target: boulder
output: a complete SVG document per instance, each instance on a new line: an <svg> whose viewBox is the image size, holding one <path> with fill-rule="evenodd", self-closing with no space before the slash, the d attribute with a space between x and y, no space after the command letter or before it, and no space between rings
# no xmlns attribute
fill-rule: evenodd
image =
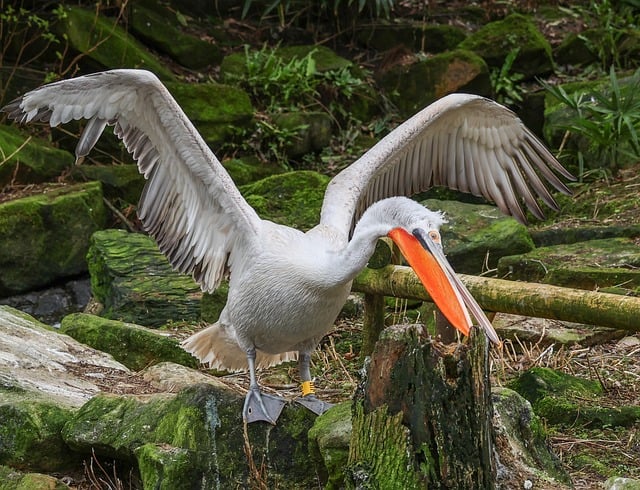
<svg viewBox="0 0 640 490"><path fill-rule="evenodd" d="M137 37L141 39L149 46L167 55L185 67L192 69L202 69L209 65L216 65L223 59L219 46L193 35L186 33L182 30L175 27L176 19L176 12L154 2L156 8L149 8L138 3L132 5L129 10L129 27Z"/></svg>
<svg viewBox="0 0 640 490"><path fill-rule="evenodd" d="M523 280L583 289L600 289L616 286L629 290L640 289L640 252L636 240L631 238L609 238L568 244L537 248L525 254L503 257L498 262L498 276L516 280Z"/></svg>
<svg viewBox="0 0 640 490"><path fill-rule="evenodd" d="M0 148L2 148L2 155L0 169L0 187L18 184L34 184L49 181L60 175L65 170L71 167L74 161L74 156L68 152L51 147L50 143L42 139L33 137L21 131L15 126L0 125Z"/></svg>
<svg viewBox="0 0 640 490"><path fill-rule="evenodd" d="M78 408L100 391L100 385L107 376L111 376L115 379L129 375L130 371L110 356L81 344L70 337L59 333L50 327L37 321L33 317L7 306L0 306L0 403L8 403L29 401L33 403L52 404L70 410ZM83 367L82 373L77 370L79 366Z"/></svg>
<svg viewBox="0 0 640 490"><path fill-rule="evenodd" d="M104 307L100 315L106 318L116 319L149 327L159 327L173 321L199 322L202 291L191 277L174 271L164 255L159 250L154 240L146 235L112 229L99 231L93 234L87 257L93 295Z"/></svg>
<svg viewBox="0 0 640 490"><path fill-rule="evenodd" d="M552 452L548 443L543 423L533 410L531 405L527 400L511 389L494 387L492 391L494 410L493 420L496 431L496 447L499 457L496 458L498 475L497 488L504 489L527 488L527 481L534 484L528 488L547 489L572 489L571 479L563 467L558 457Z"/></svg>
<svg viewBox="0 0 640 490"><path fill-rule="evenodd" d="M137 325L103 318L93 315L81 313L67 315L61 322L60 332L70 336L78 341L95 349L111 354L117 360L132 370L137 371L160 362L173 362L196 368L200 364L197 360L181 348L178 341L168 333L164 333Z"/></svg>
<svg viewBox="0 0 640 490"><path fill-rule="evenodd" d="M175 395L163 394L153 395L143 401L135 397L100 395L95 397L82 407L63 430L64 441L76 451L89 454L93 451L99 456L136 463L144 488L219 488L255 487L257 478L272 487L278 481L278 488L309 488L317 485L316 475L308 471L308 446L307 433L316 415L297 405L288 404L275 427L265 423L251 424L244 436L241 414L244 397L227 388L212 384L203 383L184 388ZM249 465L245 453L245 442L249 444L251 459ZM255 461L262 471L250 472L250 464Z"/></svg>
<svg viewBox="0 0 640 490"><path fill-rule="evenodd" d="M604 490L640 490L640 480L631 478L619 477L612 477L607 479L603 486Z"/></svg>
<svg viewBox="0 0 640 490"><path fill-rule="evenodd" d="M293 112L280 113L274 116L274 122L282 131L294 135L288 140L284 151L289 159L297 159L308 153L314 152L318 152L324 148L329 146L332 133L332 125L333 121L330 115L324 112L312 111L297 111Z"/></svg>
<svg viewBox="0 0 640 490"><path fill-rule="evenodd" d="M477 274L496 267L500 258L518 253L527 253L535 248L526 226L519 223L513 218L504 215L497 207L490 205L464 203L456 201L446 201L434 199L429 199L421 202L427 208L444 212L447 223L441 227L442 242L448 259L456 272L467 274Z"/></svg>
<svg viewBox="0 0 640 490"><path fill-rule="evenodd" d="M0 204L0 296L7 296L43 287L61 279L81 274L87 270L86 255L89 245L90 236L105 225L106 215L100 183L95 182L66 186L51 185L46 192Z"/></svg>
<svg viewBox="0 0 640 490"><path fill-rule="evenodd" d="M271 220L277 223L294 227L305 231L317 225L326 187L330 179L325 175L312 171L294 171L268 177L257 182L243 186L239 189L246 199L262 218Z"/></svg>
<svg viewBox="0 0 640 490"><path fill-rule="evenodd" d="M115 165L111 163L104 165L94 165L90 164L76 165L72 168L70 175L74 180L83 181L99 181L102 185L105 198L112 200L120 200L130 204L136 204L141 196L145 182L144 178L139 172L136 164L129 164Z"/></svg>
<svg viewBox="0 0 640 490"><path fill-rule="evenodd" d="M591 428L614 427L631 427L640 420L640 406L623 405L616 407L599 406L598 400L603 391L602 386L598 382L575 377L564 373L547 368L534 367L526 371L508 385L531 403L536 414L545 419L548 424L564 426L583 426Z"/></svg>
<svg viewBox="0 0 640 490"><path fill-rule="evenodd" d="M275 174L283 173L285 170L282 166L274 163L269 163L261 162L257 157L249 156L235 158L222 161L223 165L237 186L248 184Z"/></svg>
<svg viewBox="0 0 640 490"><path fill-rule="evenodd" d="M203 83L199 84L175 82L166 84L168 89L207 143L215 149L217 147L242 133L253 128L253 108L246 92L236 86L214 83Z"/></svg>
<svg viewBox="0 0 640 490"><path fill-rule="evenodd" d="M405 20L400 19L389 21L380 19L371 25L357 26L357 41L370 48L380 51L396 50L399 46L403 46L415 52L439 53L455 49L457 45L465 39L467 35L461 27L446 24L428 25L421 21Z"/></svg>
<svg viewBox="0 0 640 490"><path fill-rule="evenodd" d="M537 76L547 74L553 71L553 61L551 47L549 43L538 29L531 18L515 12L501 20L492 22L485 25L460 43L459 48L472 51L483 58L490 67L500 68L510 51L518 49L518 54L512 66L512 72L521 74L527 79Z"/></svg>
<svg viewBox="0 0 640 490"><path fill-rule="evenodd" d="M22 473L10 467L0 465L0 490L69 490L70 487L58 479L49 475L38 473Z"/></svg>
<svg viewBox="0 0 640 490"><path fill-rule="evenodd" d="M456 50L425 58L414 57L413 62L394 65L385 71L377 74L378 82L397 107L403 117L409 117L433 102L452 92L467 92L488 96L491 92L488 67L481 57L468 50Z"/></svg>
<svg viewBox="0 0 640 490"><path fill-rule="evenodd" d="M65 6L64 13L53 27L57 34L65 39L73 53L80 53L93 62L93 66L87 66L95 71L99 69L128 68L143 68L153 72L161 79L165 81L174 79L173 74L141 44L132 37L121 27L116 23L116 19L98 15L95 11L73 6Z"/></svg>

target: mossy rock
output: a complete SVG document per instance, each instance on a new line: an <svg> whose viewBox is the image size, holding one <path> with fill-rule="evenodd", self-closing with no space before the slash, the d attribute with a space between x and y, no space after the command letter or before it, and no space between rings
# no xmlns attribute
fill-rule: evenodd
<svg viewBox="0 0 640 490"><path fill-rule="evenodd" d="M588 29L578 33L570 33L554 50L554 59L560 65L567 65L574 66L587 65L596 62L598 59L596 53L593 52L590 46L591 43L597 43L603 34L596 29Z"/></svg>
<svg viewBox="0 0 640 490"><path fill-rule="evenodd" d="M496 430L496 445L503 470L499 472L498 480L499 488L515 488L521 485L523 476L533 481L541 480L549 484L555 484L554 488L561 488L566 485L570 489L571 479L564 469L559 459L551 450L543 424L539 417L535 414L530 403L515 391L507 388L492 388L492 395L494 414L494 426Z"/></svg>
<svg viewBox="0 0 640 490"><path fill-rule="evenodd" d="M144 488L237 488L250 487L250 474L244 450L243 426L241 416L243 397L226 388L207 384L189 386L175 395L156 395L142 402L134 398L100 395L90 400L65 427L63 434L66 442L79 453L90 454L93 450L99 456L137 463ZM308 449L307 434L315 416L301 406L287 405L276 426L264 423L251 424L247 429L254 461L265 464L267 484L272 487L288 489L313 487L316 483L314 474L308 471Z"/></svg>
<svg viewBox="0 0 640 490"><path fill-rule="evenodd" d="M511 279L538 282L582 289L594 289L624 284L625 289L632 289L640 286L640 252L633 238L611 238L537 248L526 254L503 257L498 261L498 276Z"/></svg>
<svg viewBox="0 0 640 490"><path fill-rule="evenodd" d="M174 271L164 255L160 251L153 239L145 235L112 229L99 231L93 234L87 259L93 293L96 299L105 306L100 316L151 327L159 327L171 321L188 321L195 322L200 319L200 301L203 293L191 277Z"/></svg>
<svg viewBox="0 0 640 490"><path fill-rule="evenodd" d="M465 39L467 35L462 28L446 24L434 25L427 25L420 21L388 21L381 19L370 26L366 26L358 28L357 37L358 41L368 47L380 51L396 49L400 46L404 46L412 51L422 51L430 53L439 53L455 49L457 45Z"/></svg>
<svg viewBox="0 0 640 490"><path fill-rule="evenodd" d="M600 405L599 398L603 391L601 386L598 382L575 377L552 369L538 367L529 369L508 385L530 401L536 414L544 418L549 424L565 426L587 426L592 428L621 426L630 427L637 423L640 419L640 406L620 406L613 408Z"/></svg>
<svg viewBox="0 0 640 490"><path fill-rule="evenodd" d="M0 125L0 147L2 151L2 160L6 159L0 166L0 188L12 184L31 184L45 182L51 180L73 165L74 159L73 155L65 151L53 148L47 141L31 137L14 126L8 126Z"/></svg>
<svg viewBox="0 0 640 490"><path fill-rule="evenodd" d="M49 475L38 473L22 473L10 467L0 465L0 490L68 490L71 488L58 479Z"/></svg>
<svg viewBox="0 0 640 490"><path fill-rule="evenodd" d="M79 7L65 6L64 14L54 28L59 36L64 36L72 50L83 54L106 69L121 68L137 68L146 69L153 72L162 80L174 80L173 74L168 70L142 45L133 38L111 18L107 18L96 14L95 10L87 10Z"/></svg>
<svg viewBox="0 0 640 490"><path fill-rule="evenodd" d="M441 230L443 243L449 261L457 273L476 274L483 272L483 268L496 268L499 258L517 253L524 253L534 249L534 245L526 226L519 223L513 218L505 216L496 206L429 199L421 202L429 209L443 211L448 222L442 226Z"/></svg>
<svg viewBox="0 0 640 490"><path fill-rule="evenodd" d="M289 159L294 159L299 158L308 153L317 152L329 146L332 133L332 125L333 121L330 115L324 112L313 111L309 112L296 111L281 113L274 117L275 124L281 129L293 135L286 145L284 149Z"/></svg>
<svg viewBox="0 0 640 490"><path fill-rule="evenodd" d="M78 313L66 316L62 321L60 332L70 336L80 342L94 348L110 354L117 360L132 370L139 371L151 365L166 361L184 365L190 367L195 368L200 364L195 358L182 349L176 339L134 324L111 320L88 314Z"/></svg>
<svg viewBox="0 0 640 490"><path fill-rule="evenodd" d="M73 466L76 457L64 442L61 435L62 428L71 418L73 414L71 410L49 403L27 400L21 401L0 403L0 464L5 464L24 471L58 471L68 469Z"/></svg>
<svg viewBox="0 0 640 490"><path fill-rule="evenodd" d="M377 76L381 86L398 108L403 116L408 117L449 93L461 91L488 96L491 92L488 67L482 58L471 51L456 49L457 50L439 54L429 58L418 60L411 64L397 65Z"/></svg>
<svg viewBox="0 0 640 490"><path fill-rule="evenodd" d="M235 86L213 83L205 83L199 84L174 82L166 84L168 89L207 143L215 148L225 142L252 128L253 122L253 108L248 95L242 90Z"/></svg>
<svg viewBox="0 0 640 490"><path fill-rule="evenodd" d="M531 18L520 14L514 13L501 20L487 24L461 42L459 48L473 51L484 59L489 66L498 68L502 66L507 55L514 49L519 49L518 54L512 65L511 73L520 73L527 79L539 75L550 73L553 69L553 61L551 47L549 43L538 29Z"/></svg>
<svg viewBox="0 0 640 490"><path fill-rule="evenodd" d="M348 401L336 405L316 419L314 424L308 433L310 455L323 484L324 490L336 490L344 487L344 470L348 460L351 435L351 407L352 403Z"/></svg>
<svg viewBox="0 0 640 490"><path fill-rule="evenodd" d="M237 186L248 184L273 175L285 172L285 170L281 165L275 164L263 163L257 158L252 156L229 159L221 162Z"/></svg>
<svg viewBox="0 0 640 490"><path fill-rule="evenodd" d="M277 223L294 227L306 231L317 225L325 190L330 178L321 174L311 171L295 171L277 175L271 176L251 184L243 186L240 189L245 198L263 219L268 219Z"/></svg>
<svg viewBox="0 0 640 490"><path fill-rule="evenodd" d="M151 47L167 55L185 67L193 69L200 69L210 65L218 64L222 59L222 54L218 46L193 35L188 34L175 27L176 19L176 12L156 3L155 10L139 4L133 4L129 10L129 26L134 33Z"/></svg>
<svg viewBox="0 0 640 490"><path fill-rule="evenodd" d="M93 165L86 164L73 166L70 176L75 180L88 180L101 182L104 194L107 199L119 199L131 204L136 204L141 196L145 183L145 179L139 172L136 164L108 165Z"/></svg>
<svg viewBox="0 0 640 490"><path fill-rule="evenodd" d="M59 279L77 275L86 271L87 267L85 258L91 235L105 225L106 215L100 183L95 182L59 187L53 187L47 192L0 204L0 296L6 296L43 287Z"/></svg>
<svg viewBox="0 0 640 490"><path fill-rule="evenodd" d="M333 51L325 46L317 45L302 45L298 46L289 46L278 48L274 51L274 55L286 62L296 59L302 59L311 53L312 58L315 63L315 69L319 72L349 68L353 66L352 62L338 55ZM236 52L225 57L222 61L220 68L221 80L230 82L245 78L247 74L247 58L245 52Z"/></svg>

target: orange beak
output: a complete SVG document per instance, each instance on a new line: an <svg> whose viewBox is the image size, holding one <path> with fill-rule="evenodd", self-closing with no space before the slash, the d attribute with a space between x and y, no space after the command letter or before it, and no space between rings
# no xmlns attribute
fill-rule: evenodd
<svg viewBox="0 0 640 490"><path fill-rule="evenodd" d="M454 327L465 335L469 335L472 324L469 309L491 341L499 345L500 341L497 334L481 308L455 273L445 257L440 244L435 242L421 230L415 229L413 235L401 228L395 228L388 233L389 237L397 244L406 260L415 272L434 302L443 314Z"/></svg>

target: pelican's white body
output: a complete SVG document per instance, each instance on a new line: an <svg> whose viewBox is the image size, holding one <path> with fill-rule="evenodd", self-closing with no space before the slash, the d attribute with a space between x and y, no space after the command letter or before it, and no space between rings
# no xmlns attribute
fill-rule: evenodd
<svg viewBox="0 0 640 490"><path fill-rule="evenodd" d="M543 181L568 194L568 189L553 172L572 178L512 112L492 101L474 95L452 94L429 106L395 129L363 156L332 179L326 191L319 226L305 233L260 219L238 191L228 174L161 82L150 72L135 70L114 70L49 84L28 93L2 109L21 122L36 120L48 121L52 126L74 119L89 119L75 152L81 158L94 146L106 125L112 125L137 162L141 173L148 179L137 213L175 269L191 274L206 292L215 290L225 276L230 280L229 298L218 323L192 336L183 346L211 366L238 370L247 366L246 355L251 349L258 349L257 365L267 365L295 357L296 351L307 355L332 325L348 295L353 277L365 266L378 238L400 226L410 233L416 228L438 230L443 218L404 197L438 184L493 199L504 212L524 222L523 203L537 216L542 215L537 199L556 206Z"/></svg>

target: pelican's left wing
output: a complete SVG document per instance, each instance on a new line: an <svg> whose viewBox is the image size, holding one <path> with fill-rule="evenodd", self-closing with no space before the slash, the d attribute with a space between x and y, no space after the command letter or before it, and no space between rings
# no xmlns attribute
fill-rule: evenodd
<svg viewBox="0 0 640 490"><path fill-rule="evenodd" d="M557 204L545 186L545 181L560 191L569 194L569 190L555 173L571 180L575 179L555 158L511 110L493 101L479 96L467 94L451 94L433 103L396 128L360 158L333 178L328 187L322 207L321 223L331 226L341 233L348 234L357 220L368 206L377 200L396 195L409 196L435 186L443 186L484 197L495 202L502 211L525 224L526 220L522 207L522 202L537 217L542 218L543 214L537 200L541 200L552 208L557 209Z"/></svg>
<svg viewBox="0 0 640 490"><path fill-rule="evenodd" d="M114 125L114 131L137 162L140 172L148 179L138 209L138 214L149 233L156 239L161 250L177 270L191 274L204 290L210 291L216 288L225 274L245 255L253 253L262 222L254 211L242 197L228 174L173 98L155 75L144 70L124 70L108 71L61 81L37 88L1 109L18 122L43 121L53 126L75 119L89 119L77 145L76 154L79 158L87 154L95 144L107 125Z"/></svg>

